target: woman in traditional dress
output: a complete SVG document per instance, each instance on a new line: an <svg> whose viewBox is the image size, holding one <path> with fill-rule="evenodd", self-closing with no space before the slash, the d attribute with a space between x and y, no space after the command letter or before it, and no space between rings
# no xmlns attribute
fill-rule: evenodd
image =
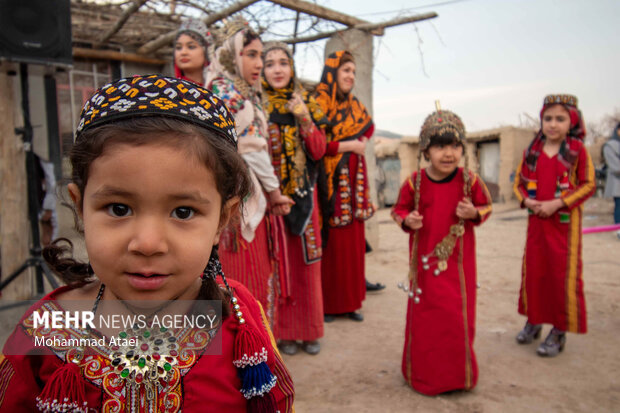
<svg viewBox="0 0 620 413"><path fill-rule="evenodd" d="M352 320L363 321L363 315L356 311L361 308L366 293L365 278L365 230L364 221L373 215L374 209L370 201L368 177L364 155L366 143L374 131L374 125L364 105L353 95L352 90L355 83L355 60L349 51L339 51L329 55L326 61L321 79L316 91L316 100L326 114L329 124L326 130L327 148L323 163L325 179L325 190L321 197L321 203L324 246L321 268L325 321L329 322L334 320L335 315L345 314Z"/></svg>
<svg viewBox="0 0 620 413"><path fill-rule="evenodd" d="M577 98L570 95L550 95L545 97L541 114L541 129L526 150L516 173L514 191L522 206L529 209L527 236L523 260L521 288L518 309L519 313L528 317L525 326L516 338L519 344L528 344L540 336L543 322L553 326L544 342L539 345L537 352L540 356L554 357L563 350L566 340L566 332L587 333L586 311L582 277L582 224L583 204L595 191L595 174L593 164L584 144L585 128L581 113L577 107Z"/></svg>
<svg viewBox="0 0 620 413"><path fill-rule="evenodd" d="M285 43L274 42L266 45L264 51L263 88L265 95L265 107L269 117L269 138L273 165L280 180L280 188L283 194L291 197L295 203L285 217L288 260L291 269L289 282L290 296L279 308L278 324L274 326L274 335L280 339L280 349L290 356L298 351L297 339L302 341L302 349L311 354L317 354L320 350L319 338L323 336L323 306L321 286L321 244L316 185L318 163L325 153L326 146L324 128L327 122L324 113L314 99L298 82L295 75L292 55Z"/></svg>
<svg viewBox="0 0 620 413"><path fill-rule="evenodd" d="M206 78L207 69L209 65L208 49L211 42L211 37L205 25L199 20L189 19L182 22L174 42L174 69L175 77L178 78L191 81L199 85L204 86Z"/></svg>
<svg viewBox="0 0 620 413"><path fill-rule="evenodd" d="M290 212L291 199L281 194L279 181L275 173L268 150L267 120L261 104L260 87L263 45L259 37L245 22L233 21L225 29L222 45L216 49L214 58L209 67L207 81L207 87L223 100L235 118L236 129L239 137L238 150L248 166L254 185L252 196L245 204L240 225L230 226L222 236L220 247L220 258L226 274L244 284L263 305L272 327L275 323L279 298L285 298L287 289L286 282L288 275L284 238L284 224L280 216ZM267 209L267 198L271 208L271 214Z"/></svg>

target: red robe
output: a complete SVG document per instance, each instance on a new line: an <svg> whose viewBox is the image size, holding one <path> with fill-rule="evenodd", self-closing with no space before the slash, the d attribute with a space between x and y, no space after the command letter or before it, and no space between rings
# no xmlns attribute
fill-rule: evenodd
<svg viewBox="0 0 620 413"><path fill-rule="evenodd" d="M284 236L284 225L281 218L267 213L255 230L255 237L250 243L241 236L241 226L237 224L234 232L229 229L223 231L219 248L219 255L223 271L227 278L238 281L246 287L261 304L268 318L270 327L273 328L278 319L278 304L281 297L285 295L282 291L286 288L286 283L282 279L288 271L288 264L283 256L286 250L282 248Z"/></svg>
<svg viewBox="0 0 620 413"><path fill-rule="evenodd" d="M238 321L231 315L225 319L218 334L222 334L222 355L210 355L207 348L201 355L186 347L179 353L191 356L178 358L178 364L173 367L174 377L169 383L170 389L167 394L157 393L157 411L164 411L164 395L170 403L166 412L202 412L206 411L223 412L247 412L247 401L240 392L241 383L233 362L233 351ZM36 407L36 398L57 369L66 364L62 358L68 349L42 347L46 355L14 355L27 353L25 349L33 346L31 324L26 316L41 306L44 299L57 306L55 299L58 293L65 291L70 287L61 287L46 296L28 311L5 345L4 351L7 355L0 362L0 411L13 413L38 411ZM108 357L96 354L91 357L86 356L79 365L80 377L85 386L85 394L89 410L107 412L116 411L125 412L127 407L125 387L122 380L116 380L108 374L114 374ZM234 281L229 281L241 306L244 318L272 343L272 349L269 349L268 365L277 379L276 385L271 391L281 412L293 412L293 386L291 378L277 351L260 306L244 286ZM114 406L118 406L120 410L114 410ZM20 348L19 352L11 349Z"/></svg>
<svg viewBox="0 0 620 413"><path fill-rule="evenodd" d="M560 196L566 205L548 218L541 218L533 214L529 215L526 242L522 268L522 280L518 308L519 313L527 316L530 323L537 324L548 323L563 331L587 333L585 300L583 291L582 270L582 226L583 204L595 191L595 173L591 158L585 147L581 147L574 165L569 172L569 188ZM557 155L550 158L542 150L537 161L535 173L537 181L536 200L550 200L555 198L558 183L557 172L560 168ZM522 205L529 192L521 176L523 160L516 173L514 187L515 193Z"/></svg>
<svg viewBox="0 0 620 413"><path fill-rule="evenodd" d="M465 235L457 242L448 261L448 268L435 277L434 266L424 270L421 257L432 252L434 248L449 232L449 227L459 222L455 212L458 202L464 198L463 183L463 169L458 169L455 175L440 182L432 182L423 169L420 190L419 212L423 217L423 227L419 230L417 246L415 243L415 231L403 226L404 219L414 208L414 200L416 172L402 186L397 204L392 208L392 216L410 235L410 257L416 258L418 285L422 291L418 305L411 299L407 300L407 318L402 369L404 377L413 388L423 394L432 395L459 389L471 389L477 384L478 370L473 345L475 333L476 291L476 265L474 228L489 217L491 210L491 198L485 185L477 175L471 174L471 198L481 217L476 221L465 220Z"/></svg>
<svg viewBox="0 0 620 413"><path fill-rule="evenodd" d="M295 340L312 341L320 338L324 335L323 314L323 302L321 286L321 261L322 251L316 183L312 193L313 207L310 219L303 234L299 235L293 234L287 225L285 233L286 247L289 270L287 283L289 290L286 298L281 299L277 310L278 316L272 330L276 338L284 340ZM311 132L306 135L304 129L300 128L307 156L315 161L319 161L323 157L326 147L324 133L313 124ZM272 160L276 175L280 176L280 166L279 157L274 155L286 149L279 127L270 128L270 133Z"/></svg>
<svg viewBox="0 0 620 413"><path fill-rule="evenodd" d="M352 312L361 308L366 295L365 276L365 229L364 220L355 217L356 202L351 202L349 213L352 217L350 224L343 226L332 226L326 221L327 217L323 216L323 225L328 227L328 236L326 246L324 246L321 265L324 314L342 314ZM349 172L349 184L351 188L356 188L357 177L355 172L358 168L359 156L351 151L348 162ZM326 158L337 154L339 142L330 142L327 146ZM372 124L362 136L370 138L374 130L374 126ZM339 197L336 201L336 211L343 209ZM365 171L361 179L367 188L368 178ZM358 194L348 194L353 201L358 200ZM372 215L373 211L369 209L366 214ZM363 156L361 162L365 162Z"/></svg>

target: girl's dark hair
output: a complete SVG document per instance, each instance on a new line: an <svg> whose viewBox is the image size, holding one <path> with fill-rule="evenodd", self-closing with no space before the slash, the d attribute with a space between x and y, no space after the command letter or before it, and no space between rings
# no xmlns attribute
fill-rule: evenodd
<svg viewBox="0 0 620 413"><path fill-rule="evenodd" d="M255 31L250 28L249 28L245 30L243 41L243 47L245 47L251 43L253 41L257 39L260 41L260 37Z"/></svg>
<svg viewBox="0 0 620 413"><path fill-rule="evenodd" d="M423 153L425 160L429 161L428 151L430 147L435 146L444 146L453 144L457 143L465 150L463 142L459 140L457 135L450 131L448 131L441 134L436 134L431 136L429 142L428 146L424 149Z"/></svg>
<svg viewBox="0 0 620 413"><path fill-rule="evenodd" d="M145 116L119 120L93 128L82 133L70 152L72 171L71 182L75 184L83 195L88 181L91 163L104 153L105 149L115 144L125 144L135 146L151 144L171 146L199 159L214 175L217 189L222 198L222 208L227 200L237 197L243 201L251 191L252 185L246 165L234 147L224 138L207 129L189 122L163 116ZM89 265L78 261L72 257L72 243L65 239L59 239L44 249L43 256L50 266L68 285L83 285L92 281L92 271ZM76 229L81 233L77 211L83 208L83 196L79 204L73 207ZM219 290L214 280L208 280L214 284L206 289L211 292ZM226 218L224 207L220 219ZM208 299L221 299L221 297L211 297ZM239 218L237 213L232 218Z"/></svg>
<svg viewBox="0 0 620 413"><path fill-rule="evenodd" d="M436 146L443 146L450 145L454 143L459 143L462 147L463 145L462 141L459 140L458 136L452 132L448 131L440 135L439 134L430 136L430 141L427 147Z"/></svg>

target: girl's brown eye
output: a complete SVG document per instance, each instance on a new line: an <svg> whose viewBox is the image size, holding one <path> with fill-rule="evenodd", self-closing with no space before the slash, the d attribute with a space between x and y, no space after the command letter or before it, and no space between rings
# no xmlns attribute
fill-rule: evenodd
<svg viewBox="0 0 620 413"><path fill-rule="evenodd" d="M114 203L107 206L107 210L109 214L115 217L123 217L128 216L131 212L131 210L127 205L118 203Z"/></svg>
<svg viewBox="0 0 620 413"><path fill-rule="evenodd" d="M190 207L178 207L173 210L172 215L175 218L182 220L186 220L194 216L194 209Z"/></svg>

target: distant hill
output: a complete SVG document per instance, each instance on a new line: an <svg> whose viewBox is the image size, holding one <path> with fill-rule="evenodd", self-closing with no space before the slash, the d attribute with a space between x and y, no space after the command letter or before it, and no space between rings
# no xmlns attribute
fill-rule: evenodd
<svg viewBox="0 0 620 413"><path fill-rule="evenodd" d="M404 136L393 132L392 132L384 130L375 130L374 135L392 139L400 139Z"/></svg>

